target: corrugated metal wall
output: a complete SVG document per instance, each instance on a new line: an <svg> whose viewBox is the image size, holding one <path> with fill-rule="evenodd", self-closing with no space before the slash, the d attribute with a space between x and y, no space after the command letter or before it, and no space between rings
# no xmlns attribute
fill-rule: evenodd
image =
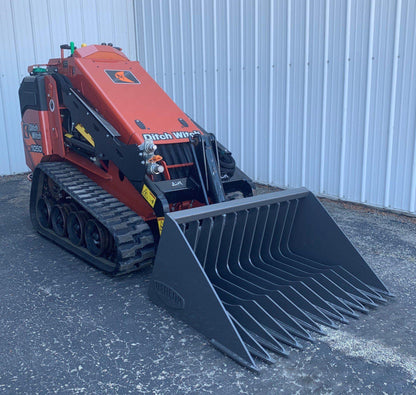
<svg viewBox="0 0 416 395"><path fill-rule="evenodd" d="M0 175L22 172L27 170L25 163L20 127L21 118L18 97L18 90L20 82L27 73L27 66L37 63L45 63L52 57L60 57L60 44L67 43L74 41L78 47L82 42L91 43L111 42L123 48L124 52L132 59L136 59L136 45L133 0L0 0Z"/></svg>
<svg viewBox="0 0 416 395"><path fill-rule="evenodd" d="M155 79L184 110L213 133L233 151L244 170L258 181L279 186L294 187L304 185L319 194L412 212L416 211L416 39L416 2L411 0L181 0L135 0L138 58Z"/></svg>

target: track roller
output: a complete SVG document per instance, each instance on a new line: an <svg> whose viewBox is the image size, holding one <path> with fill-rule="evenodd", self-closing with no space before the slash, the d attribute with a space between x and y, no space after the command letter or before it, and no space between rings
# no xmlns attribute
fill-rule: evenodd
<svg viewBox="0 0 416 395"><path fill-rule="evenodd" d="M52 204L48 199L41 197L38 201L36 207L36 214L37 220L42 227L46 228L50 228L51 226L51 216Z"/></svg>
<svg viewBox="0 0 416 395"><path fill-rule="evenodd" d="M76 246L80 246L84 244L85 228L86 223L88 220L88 214L83 211L73 211L68 215L67 222L67 232L69 240Z"/></svg>
<svg viewBox="0 0 416 395"><path fill-rule="evenodd" d="M109 250L110 244L110 237L107 230L103 227L94 219L87 220L85 227L85 242L88 249L94 256L102 256Z"/></svg>
<svg viewBox="0 0 416 395"><path fill-rule="evenodd" d="M67 233L66 232L66 225L67 219L70 209L69 205L65 204L56 204L52 207L51 214L51 220L52 228L57 235L61 237L65 237Z"/></svg>

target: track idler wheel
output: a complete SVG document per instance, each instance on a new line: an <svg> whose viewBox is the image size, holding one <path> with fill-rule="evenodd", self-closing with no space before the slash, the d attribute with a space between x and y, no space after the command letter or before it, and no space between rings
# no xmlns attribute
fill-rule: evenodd
<svg viewBox="0 0 416 395"><path fill-rule="evenodd" d="M100 223L93 219L87 221L85 228L85 243L89 251L95 256L101 256L105 254L110 249L111 245L110 236L108 232Z"/></svg>
<svg viewBox="0 0 416 395"><path fill-rule="evenodd" d="M38 201L36 205L36 217L38 222L42 227L46 228L50 228L51 226L51 214L52 206L50 202L50 201L45 198L41 197Z"/></svg>
<svg viewBox="0 0 416 395"><path fill-rule="evenodd" d="M66 226L68 214L70 211L70 206L66 204L56 204L52 207L50 218L51 216L51 222L52 228L57 235L61 237L66 237L66 231L67 226Z"/></svg>
<svg viewBox="0 0 416 395"><path fill-rule="evenodd" d="M71 242L76 246L80 246L84 243L84 239L86 222L88 221L88 217L87 213L80 211L72 211L68 216L66 226L68 237Z"/></svg>

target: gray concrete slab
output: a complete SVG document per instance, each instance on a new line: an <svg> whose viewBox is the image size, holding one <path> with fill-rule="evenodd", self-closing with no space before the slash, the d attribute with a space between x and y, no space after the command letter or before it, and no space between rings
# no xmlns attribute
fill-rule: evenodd
<svg viewBox="0 0 416 395"><path fill-rule="evenodd" d="M7 393L158 393L198 393L203 392L221 394L246 393L300 393L352 393L403 394L416 392L416 294L416 219L324 200L325 206L396 297L385 306L381 306L338 330L330 330L314 344L304 342L304 351L290 350L290 358L277 357L277 363L273 365L259 364L261 372L258 376L241 367L209 345L206 339L150 302L146 294L151 270L113 279L33 232L28 214L30 184L23 175L0 179L0 391Z"/></svg>

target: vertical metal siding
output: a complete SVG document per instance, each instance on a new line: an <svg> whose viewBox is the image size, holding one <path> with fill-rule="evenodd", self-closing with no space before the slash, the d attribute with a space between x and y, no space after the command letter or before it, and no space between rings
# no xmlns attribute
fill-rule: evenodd
<svg viewBox="0 0 416 395"><path fill-rule="evenodd" d="M111 42L123 48L124 52L132 59L136 59L136 41L133 0L0 0L0 154L0 175L4 175L27 171L24 157L23 144L21 138L20 123L21 119L18 92L19 85L23 77L27 75L27 67L32 64L45 63L52 57L59 57L60 53L59 45L73 40L78 47L82 42L91 43Z"/></svg>
<svg viewBox="0 0 416 395"><path fill-rule="evenodd" d="M153 1L136 0L136 21L139 58L158 82L185 111L230 147L244 170L257 181L285 187L304 185L316 193L346 200L416 213L416 67L416 3L411 0L186 0Z"/></svg>

